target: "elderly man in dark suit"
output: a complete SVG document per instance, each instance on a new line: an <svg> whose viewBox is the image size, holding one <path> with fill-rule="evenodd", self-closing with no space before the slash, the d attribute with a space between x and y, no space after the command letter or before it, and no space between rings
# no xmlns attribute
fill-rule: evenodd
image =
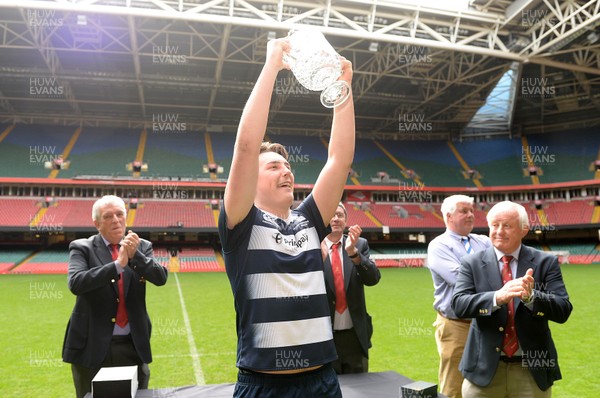
<svg viewBox="0 0 600 398"><path fill-rule="evenodd" d="M71 365L77 397L84 397L91 389L91 381L101 367L138 365L138 381L140 389L147 389L150 374L148 365L152 360L150 345L151 323L145 306L146 280L158 286L166 284L168 271L154 260L152 244L131 231L125 234L126 209L123 199L108 194L94 203L92 210L92 218L99 233L89 238L75 240L69 245L68 287L77 297L66 331L63 346L63 360Z"/></svg>
<svg viewBox="0 0 600 398"><path fill-rule="evenodd" d="M324 260L326 287L332 319L334 341L339 358L332 364L337 374L368 372L368 350L371 346L371 338L373 331L371 318L366 309L364 286L372 286L377 284L381 277L378 269L369 254L369 246L367 240L360 237L362 230L358 225L350 226L347 235L343 234L346 227L347 217L347 211L341 202L330 222L332 232L322 241L322 249Z"/></svg>
<svg viewBox="0 0 600 398"><path fill-rule="evenodd" d="M462 397L519 397L550 397L553 381L561 379L556 350L547 321L562 323L567 321L572 309L556 256L526 246L520 243L529 230L528 214L524 207L516 203L506 201L498 203L489 210L487 217L493 247L462 258L461 265L452 300L452 308L459 318L473 318L467 342L459 368L465 378L462 388Z"/></svg>

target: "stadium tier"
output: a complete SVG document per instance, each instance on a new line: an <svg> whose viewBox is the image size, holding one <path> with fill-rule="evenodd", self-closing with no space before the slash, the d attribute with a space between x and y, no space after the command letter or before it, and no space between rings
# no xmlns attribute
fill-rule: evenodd
<svg viewBox="0 0 600 398"><path fill-rule="evenodd" d="M348 213L348 219L351 224L357 224L364 228L371 228L380 227L381 225L380 221L376 219L371 215L370 217L366 214L370 213L370 206L365 208L366 209L361 209L361 206L351 205L347 205L346 209Z"/></svg>
<svg viewBox="0 0 600 398"><path fill-rule="evenodd" d="M126 169L126 164L135 159L141 132L137 130L96 128L92 129L81 129L78 135L78 130L71 129L72 149L59 147L64 160L70 161L68 167L62 167L56 177L61 178L72 178L84 175L99 175L116 176L132 175Z"/></svg>
<svg viewBox="0 0 600 398"><path fill-rule="evenodd" d="M55 198L47 205L44 198L12 198L0 197L0 227L30 227L30 231L44 231L61 230L65 228L93 228L92 215L91 211L94 200L90 199L77 199ZM171 227L184 228L211 228L216 230L216 223L210 203L206 201L177 201L155 200L140 200L136 211L130 210L129 213L134 214L128 226L133 227L160 228Z"/></svg>
<svg viewBox="0 0 600 398"><path fill-rule="evenodd" d="M15 265L20 263L32 255L32 251L28 250L2 249L4 250L0 250L0 274L8 273Z"/></svg>
<svg viewBox="0 0 600 398"><path fill-rule="evenodd" d="M552 243L549 248L551 251L568 253L568 259L569 263L582 264L600 263L600 248L598 244L582 243L568 243L560 244Z"/></svg>
<svg viewBox="0 0 600 398"><path fill-rule="evenodd" d="M210 203L206 201L169 201L163 200L159 201L145 200L139 203L136 212L135 218L130 226L157 228L171 227L186 228L212 228L216 230L216 223Z"/></svg>
<svg viewBox="0 0 600 398"><path fill-rule="evenodd" d="M427 248L425 244L418 244L413 245L404 245L402 248L385 246L377 246L371 249L372 254L394 255L395 254L411 255L414 254L426 254Z"/></svg>
<svg viewBox="0 0 600 398"><path fill-rule="evenodd" d="M0 274L67 274L69 253L67 249L62 250L56 249L48 249L37 252L33 252L25 250L11 251L0 250ZM155 258L159 263L173 272L224 272L224 265L219 260L213 249L207 248L185 248L173 251L165 248L156 248L154 252Z"/></svg>
<svg viewBox="0 0 600 398"><path fill-rule="evenodd" d="M592 223L593 218L594 206L593 200L574 200L568 203L562 202L555 202L542 206L543 211L545 212L548 223L559 225L575 225L588 224ZM539 215L535 214L532 219L535 220L536 215L539 220Z"/></svg>
<svg viewBox="0 0 600 398"><path fill-rule="evenodd" d="M494 139L483 141L468 141L453 144L469 169L476 170L478 178L483 185L487 186L494 185L517 185L529 183L524 177L522 170L524 166L522 162L521 150L522 144L520 140L516 139ZM470 177L467 175L461 176L463 183Z"/></svg>
<svg viewBox="0 0 600 398"><path fill-rule="evenodd" d="M354 159L352 168L355 174L356 179L363 185L398 185L400 181L407 181L401 174L400 169L395 165L392 154L384 152L386 143L380 143L372 140L362 139L357 139Z"/></svg>
<svg viewBox="0 0 600 398"><path fill-rule="evenodd" d="M14 268L9 272L12 274L66 274L67 272L68 258L69 254L67 250L44 250L33 255L21 264Z"/></svg>
<svg viewBox="0 0 600 398"><path fill-rule="evenodd" d="M39 213L35 216L37 222L36 226L42 229L45 227L49 228L54 225L59 225L63 227L73 227L92 226L92 213L91 211L94 201L89 199L69 199L61 198L51 202L42 215Z"/></svg>
<svg viewBox="0 0 600 398"><path fill-rule="evenodd" d="M25 250L19 251L12 251L0 250L0 274L66 274L68 266L68 250L50 249L34 253ZM172 272L224 272L225 268L220 255L210 248L186 248L177 249L155 248L154 253L156 260ZM375 246L371 247L371 257L380 268L417 268L426 266L427 259L426 250L426 245L416 246L409 245L400 249L383 248ZM545 250L558 254L560 263L583 264L600 263L600 251L597 245L571 243L569 244L553 244ZM536 246L535 242L532 246Z"/></svg>
<svg viewBox="0 0 600 398"><path fill-rule="evenodd" d="M371 258L375 261L377 266L381 268L415 268L424 267L426 264L426 255L427 253L425 244L416 244L414 245L406 244L402 247L376 246L371 248Z"/></svg>
<svg viewBox="0 0 600 398"><path fill-rule="evenodd" d="M0 144L0 158L3 164L10 167L2 167L1 175L7 177L47 177L50 171L44 168L46 162L58 159L68 145L70 138L75 132L74 128L59 126L29 125L17 125L4 138Z"/></svg>
<svg viewBox="0 0 600 398"><path fill-rule="evenodd" d="M58 233L71 240L77 234L95 231L91 218L91 207L99 192L117 187L129 206L127 225L136 231L157 237L162 231L182 235L191 232L213 237L196 242L210 242L216 233L219 199L229 172L235 136L227 133L193 131L186 126L174 132L158 128L142 129L17 125L12 129L5 129L0 144L0 156L11 166L1 168L0 173L8 182L0 199L0 232L21 233L33 240L44 234ZM549 233L562 228L596 228L600 223L599 191L593 180L600 178L600 135L590 129L569 132L460 142L440 141L391 141L361 138L357 139L353 166L347 181L346 203L349 224L357 224L372 236L383 233L385 227L395 234L406 233L427 240L445 228L439 205L448 191L478 192L474 227L480 231L488 230L485 215L490 203L504 199L503 190L527 208L531 229ZM299 189L307 191L317 178L327 158L327 136L269 135L265 137L286 147ZM37 249L15 253L5 244L0 250L0 273L66 273L68 250ZM176 256L169 247L155 250L158 261L176 272L224 271L218 250L197 248L192 249L178 246ZM407 236L391 253L373 253L379 267L421 267L426 263L425 253L410 249ZM600 254L592 244L583 248L570 245L564 248L540 243L541 249L561 253L567 262L588 263L600 261ZM573 196L567 190L581 182ZM544 183L545 187L539 193L536 185Z"/></svg>
<svg viewBox="0 0 600 398"><path fill-rule="evenodd" d="M0 262L0 274L4 274L9 272L8 271L14 266L14 263L10 263Z"/></svg>
<svg viewBox="0 0 600 398"><path fill-rule="evenodd" d="M597 129L588 129L575 132L555 133L528 136L528 145L524 147L529 150L529 156L541 169L540 183L546 183L582 180L590 177L591 173L594 169L593 164L598 158L599 144L599 134Z"/></svg>
<svg viewBox="0 0 600 398"><path fill-rule="evenodd" d="M326 161L327 157L327 148L326 143L319 137L298 137L281 135L277 136L269 137L272 141L280 143L285 147L288 152L288 160L294 173L296 183L300 183L313 182L317 180L318 176Z"/></svg>
<svg viewBox="0 0 600 398"><path fill-rule="evenodd" d="M438 140L425 142L413 141L384 141L378 142L381 150L385 149L388 157L392 162L394 167L390 167L384 171L400 177L400 186L407 185L413 187L415 181L426 186L459 186L472 185L461 177L461 166L450 149L447 142Z"/></svg>
<svg viewBox="0 0 600 398"><path fill-rule="evenodd" d="M425 141L389 141L366 139L357 139L352 175L347 184L362 185L409 185L417 183L427 187L455 187L498 186L590 180L594 178L597 165L600 134L591 129L507 139L492 139L477 141L453 142L437 140ZM0 156L10 167L1 169L0 177L34 177L71 178L90 176L130 177L225 180L229 172L235 135L226 133L202 132L185 129L178 131L116 129L89 127L83 128L29 125L16 125L0 143ZM296 184L310 184L314 182L325 161L327 152L325 141L319 137L276 135L268 138L284 145L290 154L290 162L296 173ZM537 178L536 182L531 179L531 171ZM132 167L137 161L139 169ZM47 167L55 167L54 173Z"/></svg>
<svg viewBox="0 0 600 398"><path fill-rule="evenodd" d="M208 163L207 149L205 145L205 134L198 132L158 132L149 130L147 134L145 150L143 156L143 162L147 164L148 169L147 173L158 177L165 176L170 176L188 178L208 178L209 174L203 172L203 166Z"/></svg>
<svg viewBox="0 0 600 398"><path fill-rule="evenodd" d="M375 218L379 220L380 224L389 226L391 228L444 228L443 219L439 210L439 206L428 204L423 205L419 204L390 204L378 203L371 206L371 212Z"/></svg>
<svg viewBox="0 0 600 398"><path fill-rule="evenodd" d="M44 198L30 198L0 197L0 227L28 227L32 230L50 230L54 227L67 228L93 228L91 217L91 209L94 199L77 199L55 198L47 205ZM217 232L216 212L208 200L189 200L139 199L137 205L137 210L129 210L128 226L151 229L171 228L194 229L201 229ZM387 226L394 229L443 229L444 226L439 204L394 203L366 202L361 204L347 203L348 218L350 223L359 225L364 229L372 229ZM595 200L581 200L545 202L538 205L534 202L523 202L529 214L529 221L532 227L565 226L597 224ZM475 228L487 228L484 210L476 209Z"/></svg>
<svg viewBox="0 0 600 398"><path fill-rule="evenodd" d="M221 272L225 271L224 264L217 259L217 255L213 249L204 247L206 248L177 248L173 249L163 248L154 249L154 253L156 260L161 264L173 272Z"/></svg>
<svg viewBox="0 0 600 398"><path fill-rule="evenodd" d="M220 272L225 270L224 265L219 263L213 249L201 248L191 250L187 249L182 249L178 256L180 264L179 268L179 272Z"/></svg>
<svg viewBox="0 0 600 398"><path fill-rule="evenodd" d="M232 152L235 140L235 136L228 134L207 133L207 136L211 143L211 145L206 147L212 152L207 155L208 158L212 157L212 161L223 168L223 173L217 177L226 179L229 174L229 171L231 166Z"/></svg>
<svg viewBox="0 0 600 398"><path fill-rule="evenodd" d="M0 226L10 227L15 226L22 226L29 225L39 210L42 201L40 199L24 198L6 198L4 197L0 199Z"/></svg>

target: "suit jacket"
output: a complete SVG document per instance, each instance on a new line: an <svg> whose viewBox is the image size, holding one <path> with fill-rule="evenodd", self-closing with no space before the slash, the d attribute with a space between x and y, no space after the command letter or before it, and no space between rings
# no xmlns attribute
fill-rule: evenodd
<svg viewBox="0 0 600 398"><path fill-rule="evenodd" d="M452 300L452 307L459 318L473 318L464 352L459 367L463 376L476 385L485 387L491 382L499 363L503 340L503 332L507 319L507 305L503 305L493 312L493 300L494 292L503 286L497 258L493 246L491 248L462 258L460 269ZM516 277L524 276L528 268L532 268L534 281L534 301L527 306L519 299L515 299L515 323L519 345L523 353L523 362L527 364L537 385L543 390L547 390L561 375L557 360L557 353L547 321L563 323L568 319L572 309L556 256L522 245L519 255Z"/></svg>
<svg viewBox="0 0 600 398"><path fill-rule="evenodd" d="M365 357L368 358L368 350L371 346L371 338L373 331L371 315L367 314L364 291L364 285L372 286L378 283L381 277L380 272L369 255L369 246L367 240L363 238L359 238L356 245L361 260L360 264L355 266L345 250L342 250L343 255L342 262L343 269L347 303L354 328L360 342ZM326 256L324 267L324 272L326 283L326 288L332 321L335 311L336 296L330 257ZM342 239L342 248L344 247L347 237L345 234Z"/></svg>
<svg viewBox="0 0 600 398"><path fill-rule="evenodd" d="M76 295L76 302L66 329L63 345L63 361L91 368L100 366L109 349L114 328L117 309L119 275L111 255L100 234L88 238L75 240L69 244L70 255L68 269L68 286L72 293ZM168 270L154 260L151 242L141 239L137 252L123 271L125 300L132 339L140 359L145 363L150 363L152 359L150 345L151 323L145 306L146 280L158 286L166 284Z"/></svg>

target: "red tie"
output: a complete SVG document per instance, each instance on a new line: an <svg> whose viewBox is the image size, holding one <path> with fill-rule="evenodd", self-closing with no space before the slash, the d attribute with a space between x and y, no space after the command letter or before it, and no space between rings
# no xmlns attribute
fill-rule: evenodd
<svg viewBox="0 0 600 398"><path fill-rule="evenodd" d="M116 320L117 325L122 328L126 326L128 322L128 317L125 302L124 285L123 280L124 278L122 274L118 282L119 299L117 311ZM110 244L110 247L113 261L117 260L118 254L118 245Z"/></svg>
<svg viewBox="0 0 600 398"><path fill-rule="evenodd" d="M512 298L507 305L508 307L508 317L505 329L505 333L503 341L503 350L508 357L512 357L518 349L518 341L515 327L514 306L514 301ZM513 279L510 264L513 257L506 255L502 257L502 259L504 265L502 271L502 276L503 284L505 284Z"/></svg>
<svg viewBox="0 0 600 398"><path fill-rule="evenodd" d="M346 310L347 306L346 295L345 291L344 280L341 261L338 249L342 242L338 242L332 245L331 262L334 279L334 283L336 296L336 312L341 314Z"/></svg>

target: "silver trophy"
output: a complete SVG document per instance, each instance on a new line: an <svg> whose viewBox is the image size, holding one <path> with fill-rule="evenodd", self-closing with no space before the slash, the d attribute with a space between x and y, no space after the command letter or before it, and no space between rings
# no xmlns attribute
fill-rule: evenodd
<svg viewBox="0 0 600 398"><path fill-rule="evenodd" d="M290 51L284 54L283 59L290 67L291 71L302 86L311 91L321 91L320 99L324 107L331 108L339 106L350 96L350 85L344 81L337 80L342 73L342 65L337 53L320 31L312 29L290 31L288 38L290 45Z"/></svg>

